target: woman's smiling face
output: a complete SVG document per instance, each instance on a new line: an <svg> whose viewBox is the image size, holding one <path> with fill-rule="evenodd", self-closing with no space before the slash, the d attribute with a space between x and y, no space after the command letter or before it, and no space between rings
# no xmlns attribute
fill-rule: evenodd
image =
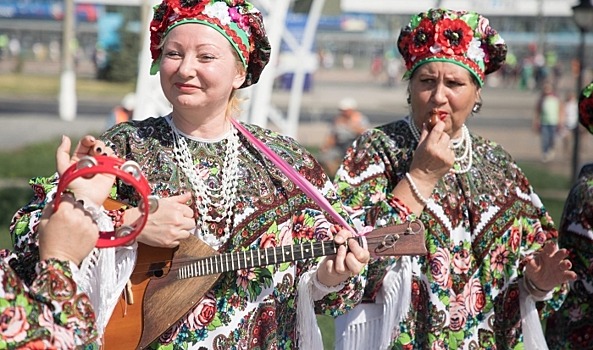
<svg viewBox="0 0 593 350"><path fill-rule="evenodd" d="M197 23L189 23L179 25L170 30L165 39L159 68L161 84L164 94L175 109L200 108L216 105L226 105L233 90L241 86L245 78L245 73L232 46L224 36L209 26Z"/></svg>

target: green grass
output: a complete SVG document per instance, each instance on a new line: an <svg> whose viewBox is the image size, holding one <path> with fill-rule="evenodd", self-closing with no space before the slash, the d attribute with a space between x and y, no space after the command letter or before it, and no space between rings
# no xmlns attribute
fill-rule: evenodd
<svg viewBox="0 0 593 350"><path fill-rule="evenodd" d="M17 74L9 73L11 74L0 74L0 95L4 98L20 98L27 99L44 97L49 98L54 98L59 94L60 88L60 77L56 75L39 75ZM77 97L81 99L114 98L120 98L130 91L135 91L135 83L115 83L97 80L90 78L78 77L76 83L76 89Z"/></svg>
<svg viewBox="0 0 593 350"><path fill-rule="evenodd" d="M550 214L555 224L559 224L563 209L565 200L571 185L570 178L566 176L560 175L546 171L539 163L521 162L517 162L529 180L534 190L540 197L544 205Z"/></svg>

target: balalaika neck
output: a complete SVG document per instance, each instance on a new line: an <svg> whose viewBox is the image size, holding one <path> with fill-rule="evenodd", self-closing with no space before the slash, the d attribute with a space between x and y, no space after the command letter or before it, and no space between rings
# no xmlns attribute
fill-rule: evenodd
<svg viewBox="0 0 593 350"><path fill-rule="evenodd" d="M217 274L232 271L293 261L320 257L328 255L336 254L338 247L333 240L328 241L303 243L294 245L285 245L277 247L270 247L261 249L247 250L221 254L193 260L185 263L181 262L177 272L177 279L184 279L213 274ZM357 242L361 245L361 237L353 237Z"/></svg>

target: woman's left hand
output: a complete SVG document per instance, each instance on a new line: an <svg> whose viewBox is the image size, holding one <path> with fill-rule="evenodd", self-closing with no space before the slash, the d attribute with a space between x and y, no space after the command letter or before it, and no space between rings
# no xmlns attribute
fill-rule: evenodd
<svg viewBox="0 0 593 350"><path fill-rule="evenodd" d="M570 253L565 249L559 249L557 245L553 242L547 242L542 249L535 254L527 263L525 269L525 278L529 279L534 286L543 291L549 291L562 284L571 280L575 280L577 276L575 272L570 270L572 266L570 260L566 259Z"/></svg>
<svg viewBox="0 0 593 350"><path fill-rule="evenodd" d="M345 281L350 277L359 274L369 262L370 258L370 254L367 249L360 246L356 240L350 238L354 235L349 231L344 229L338 232L338 234L334 237L334 241L338 247L337 254L325 257L317 271L317 277L319 282L327 286L335 286Z"/></svg>

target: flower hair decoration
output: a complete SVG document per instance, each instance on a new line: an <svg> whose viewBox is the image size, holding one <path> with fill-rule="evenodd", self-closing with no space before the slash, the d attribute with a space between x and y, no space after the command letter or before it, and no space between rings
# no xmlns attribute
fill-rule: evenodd
<svg viewBox="0 0 593 350"><path fill-rule="evenodd" d="M442 61L455 63L469 70L482 87L484 83L485 75L493 72L499 69L505 61L507 51L507 47L503 39L490 25L488 19L475 12L463 11L455 11L444 9L430 9L429 11L412 16L409 24L402 28L397 44L407 69L404 78L409 78L419 65L432 61Z"/></svg>
<svg viewBox="0 0 593 350"><path fill-rule="evenodd" d="M593 134L593 82L592 82L584 88L581 93L579 97L579 104L578 102L579 110L579 121L589 132Z"/></svg>
<svg viewBox="0 0 593 350"><path fill-rule="evenodd" d="M150 46L152 61L151 74L155 74L158 70L162 51L162 42L170 30L178 25L186 23L198 23L210 26L226 37L239 56L247 73L245 81L241 88L249 86L256 83L269 60L271 49L265 30L261 13L250 3L244 0L164 0L159 4L155 6L153 18L150 24Z"/></svg>

